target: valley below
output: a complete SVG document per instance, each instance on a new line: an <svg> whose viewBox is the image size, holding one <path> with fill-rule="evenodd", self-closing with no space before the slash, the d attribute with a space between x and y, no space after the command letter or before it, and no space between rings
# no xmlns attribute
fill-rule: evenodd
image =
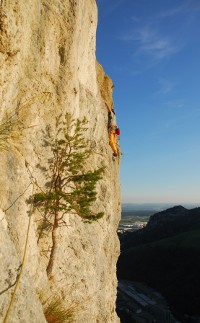
<svg viewBox="0 0 200 323"><path fill-rule="evenodd" d="M141 313L134 314L132 318L128 317L131 322L200 322L200 292L199 274L200 268L200 208L187 209L181 206L177 206L168 209L159 211L152 214L147 214L148 210L144 210L143 215L134 213L131 225L133 226L134 218L136 221L136 216L140 217L143 223L147 220L147 223L143 227L131 231L127 230L119 235L121 246L121 254L118 263L118 275L119 283L118 302L123 294L120 287L122 281L129 281L131 284L139 282L145 284L146 288L152 288L163 296L166 301L170 315L165 315L161 321L154 313L154 321L143 317L144 309L140 309ZM122 214L122 222L125 220L126 225L128 225L126 215ZM125 315L130 314L130 308L126 308ZM125 294L130 289L123 287ZM148 293L142 292L147 297ZM129 322L127 317L124 322Z"/></svg>

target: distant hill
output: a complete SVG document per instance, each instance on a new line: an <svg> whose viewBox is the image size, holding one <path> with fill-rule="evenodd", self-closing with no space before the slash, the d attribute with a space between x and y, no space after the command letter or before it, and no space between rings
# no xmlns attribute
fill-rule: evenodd
<svg viewBox="0 0 200 323"><path fill-rule="evenodd" d="M191 230L200 228L200 207L195 208L190 210L187 209L182 206L176 206L160 212L154 214L150 216L147 226L144 228L135 232L120 236L121 246L121 250L123 251L133 245L136 246L144 243L151 242L162 239L184 232Z"/></svg>
<svg viewBox="0 0 200 323"><path fill-rule="evenodd" d="M147 226L135 233L130 233L120 236L122 247L122 251L118 263L118 278L137 281L142 281L159 291L166 297L170 305L181 321L182 322L193 322L191 319L187 320L184 314L200 316L200 281L199 277L200 269L200 208L189 210L181 206L176 206L151 216Z"/></svg>

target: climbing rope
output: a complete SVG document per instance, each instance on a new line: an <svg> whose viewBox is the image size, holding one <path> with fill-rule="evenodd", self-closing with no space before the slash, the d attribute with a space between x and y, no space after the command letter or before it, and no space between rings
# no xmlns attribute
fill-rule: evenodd
<svg viewBox="0 0 200 323"><path fill-rule="evenodd" d="M3 323L6 323L11 310L12 305L16 294L17 289L19 285L20 280L22 273L25 261L27 249L28 243L29 234L31 221L31 217L33 212L33 204L31 204L31 208L29 218L27 230L26 237L25 245L24 250L22 262L20 270L16 284L10 301L5 317L3 321ZM34 189L34 184L33 186L33 191ZM32 194L33 196L33 192L32 190Z"/></svg>

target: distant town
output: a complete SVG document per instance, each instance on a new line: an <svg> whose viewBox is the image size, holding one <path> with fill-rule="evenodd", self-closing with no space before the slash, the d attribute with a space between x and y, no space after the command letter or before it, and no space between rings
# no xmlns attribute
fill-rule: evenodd
<svg viewBox="0 0 200 323"><path fill-rule="evenodd" d="M117 233L122 234L128 232L133 232L143 228L147 225L150 216L158 212L160 212L168 208L173 206L173 204L167 203L149 203L139 204L129 203L126 203L122 204L122 216L118 229ZM190 209L197 206L196 204L185 204L184 206Z"/></svg>
<svg viewBox="0 0 200 323"><path fill-rule="evenodd" d="M145 227L147 223L147 221L142 222L138 221L135 222L130 224L123 224L122 222L121 226L120 224L117 231L120 235L121 234L128 232L133 232L137 230L141 229Z"/></svg>

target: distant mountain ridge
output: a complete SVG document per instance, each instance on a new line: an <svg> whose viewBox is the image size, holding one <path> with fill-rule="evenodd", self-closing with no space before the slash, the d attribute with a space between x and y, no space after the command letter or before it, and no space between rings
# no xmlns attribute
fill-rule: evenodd
<svg viewBox="0 0 200 323"><path fill-rule="evenodd" d="M175 206L166 210L155 214L151 216L146 227L146 230L159 230L163 227L165 227L166 233L170 234L170 230L172 230L171 233L177 233L185 231L191 230L197 227L200 227L200 207L195 208L190 210L187 209L182 206ZM173 228L171 228L171 225L173 225Z"/></svg>
<svg viewBox="0 0 200 323"><path fill-rule="evenodd" d="M200 207L192 209L187 209L182 206L175 206L168 209L154 214L150 216L149 220L146 227L136 232L126 234L121 236L120 239L122 243L122 250L127 249L131 245L141 245L139 244L155 241L161 239L167 238L181 233L200 228Z"/></svg>

